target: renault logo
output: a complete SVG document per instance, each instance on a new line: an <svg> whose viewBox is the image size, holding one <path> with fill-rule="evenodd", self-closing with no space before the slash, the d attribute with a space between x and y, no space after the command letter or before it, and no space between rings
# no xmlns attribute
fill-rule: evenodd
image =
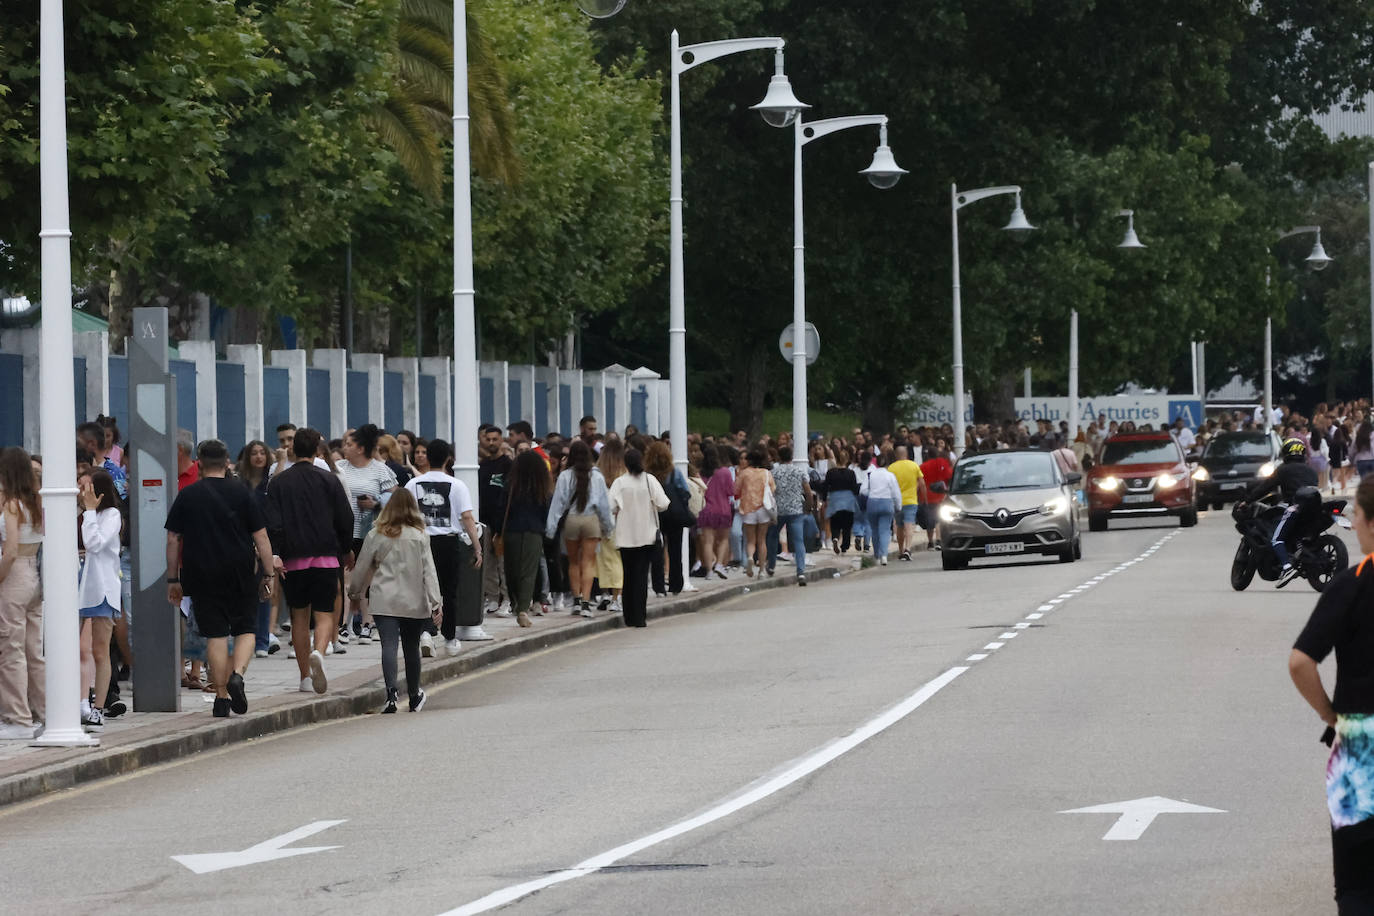
<svg viewBox="0 0 1374 916"><path fill-rule="evenodd" d="M1008 510L1004 508L999 508L995 514L996 521L1001 525L1006 525L1009 519L1009 514Z"/></svg>

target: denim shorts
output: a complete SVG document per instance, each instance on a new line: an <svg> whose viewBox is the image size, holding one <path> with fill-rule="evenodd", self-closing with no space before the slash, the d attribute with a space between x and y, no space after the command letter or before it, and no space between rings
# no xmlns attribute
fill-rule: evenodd
<svg viewBox="0 0 1374 916"><path fill-rule="evenodd" d="M99 605L91 607L81 608L79 613L81 619L96 618L102 618L117 619L121 616L121 612L110 605L107 599L103 599Z"/></svg>
<svg viewBox="0 0 1374 916"><path fill-rule="evenodd" d="M919 505L915 504L903 504L901 508L901 523L905 525L915 525L918 521L918 515Z"/></svg>

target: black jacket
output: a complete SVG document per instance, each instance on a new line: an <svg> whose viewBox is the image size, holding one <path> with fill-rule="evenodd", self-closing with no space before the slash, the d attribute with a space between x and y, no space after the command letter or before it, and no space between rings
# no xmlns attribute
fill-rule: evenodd
<svg viewBox="0 0 1374 916"><path fill-rule="evenodd" d="M297 462L271 479L267 491L266 506L267 528L274 552L285 560L319 556L341 557L352 548L353 513L342 484L335 475L308 462Z"/></svg>
<svg viewBox="0 0 1374 916"><path fill-rule="evenodd" d="M1319 482L1317 472L1305 462L1294 461L1281 463L1272 475L1252 485L1247 499L1254 500L1276 490L1280 491L1280 499L1287 504L1294 501L1297 490L1306 487L1317 487Z"/></svg>

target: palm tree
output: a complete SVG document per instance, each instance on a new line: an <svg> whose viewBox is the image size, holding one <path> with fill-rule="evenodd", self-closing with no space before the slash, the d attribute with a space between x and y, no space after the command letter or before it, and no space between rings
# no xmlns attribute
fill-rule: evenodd
<svg viewBox="0 0 1374 916"><path fill-rule="evenodd" d="M373 110L367 120L380 137L396 154L402 167L418 189L427 196L437 199L443 186L441 141L450 135L453 106L453 67L452 60L453 6L451 0L402 0L397 28L397 70L394 88L388 99ZM474 171L485 178L510 183L518 178L519 166L514 147L514 121L509 105L506 76L502 64L476 17L467 11L468 78L471 150Z"/></svg>

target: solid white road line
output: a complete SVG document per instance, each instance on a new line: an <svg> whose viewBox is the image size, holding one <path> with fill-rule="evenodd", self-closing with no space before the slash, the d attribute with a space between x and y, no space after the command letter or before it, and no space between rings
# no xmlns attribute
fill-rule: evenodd
<svg viewBox="0 0 1374 916"><path fill-rule="evenodd" d="M840 740L819 748L784 771L739 795L721 802L702 814L585 860L570 868L524 883L503 888L475 901L446 912L443 916L468 916L489 911L551 886L590 874L646 849L724 818L772 795L802 779L905 718L968 669L967 665L951 668L893 707L871 719Z"/></svg>

